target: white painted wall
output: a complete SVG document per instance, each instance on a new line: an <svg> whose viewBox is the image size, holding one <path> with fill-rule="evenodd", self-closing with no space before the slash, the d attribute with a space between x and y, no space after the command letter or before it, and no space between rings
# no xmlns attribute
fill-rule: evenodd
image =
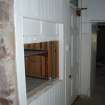
<svg viewBox="0 0 105 105"><path fill-rule="evenodd" d="M65 60L66 64L65 62L66 78L65 77L66 81L66 85L65 83L66 89L66 105L70 105L71 102L71 105L77 95L80 93L78 92L80 88L79 78L78 74L79 76L78 70L79 72L79 62L77 56L80 55L76 53L79 53L78 48L79 46L80 48L79 43L77 48L77 45L75 45L80 42L78 42L79 40L79 28L77 27L80 27L80 20L78 17L78 24L77 22L76 24L77 20L76 21L77 17L75 15L75 8L71 5L69 5L69 2L65 2L64 9L64 25L65 41ZM72 77L70 79L69 77L70 73Z"/></svg>
<svg viewBox="0 0 105 105"><path fill-rule="evenodd" d="M97 20L97 21L101 20L105 20L105 0L87 0L88 10L88 19L91 20Z"/></svg>
<svg viewBox="0 0 105 105"><path fill-rule="evenodd" d="M90 43L91 39L89 33L90 35L89 30L89 25L87 19L87 10L83 10L85 11L82 11L82 22L81 37L81 49L80 47L81 51L80 49L81 59L81 65L80 70L81 68L81 75L80 73L81 77L81 90L80 94L85 95L89 95L90 87L90 76L89 78L90 74Z"/></svg>
<svg viewBox="0 0 105 105"><path fill-rule="evenodd" d="M23 47L24 43L31 43L43 41L56 40L60 40L61 42L61 46L63 46L62 52L66 53L65 54L65 57L70 57L71 55L70 50L74 50L72 49L70 49L71 43L71 33L73 37L73 35L70 30L71 28L70 23L70 8L69 1L67 0L15 0L15 6L14 4L15 10L14 12L15 16L15 28L16 40L16 52L17 60L16 58L17 68L17 73L18 89L20 105L26 105L27 101L26 96L25 77L25 70L23 66L24 64L24 60ZM67 85L65 83L65 77L68 78L68 71L70 74L71 64L70 66L71 61L66 61L67 64L65 64L65 60L60 58L60 62L65 65L61 67L60 68L65 71L60 71L60 74L63 75L60 79L62 80L61 83L54 86L36 99L35 99L29 104L32 105L64 105L66 98L65 100L65 95L69 96L65 93L65 89ZM58 26L64 26L64 28L63 30L59 30L60 27ZM77 69L80 67L73 65L73 69L77 67ZM71 101L69 97L67 101ZM63 42L63 41L65 41L65 46ZM68 56L67 53L67 48L68 50ZM72 57L74 61L75 58ZM61 55L62 57L63 59L63 55ZM76 42L74 41L73 41L74 43ZM76 35L76 30L75 33ZM65 68L63 67L66 66ZM72 93L67 93L70 94ZM19 60L20 58L20 62ZM64 79L63 77L64 75Z"/></svg>
<svg viewBox="0 0 105 105"><path fill-rule="evenodd" d="M22 0L24 1L23 4L24 6L22 14L24 17L37 18L48 20L55 21L62 21L62 16L63 16L62 12L63 10L62 5L63 7L62 0Z"/></svg>
<svg viewBox="0 0 105 105"><path fill-rule="evenodd" d="M105 19L105 12L104 14L105 8L105 0L82 0L82 6L83 8L87 8L87 10L83 10L82 13L82 23L81 38L81 94L84 95L88 95L89 97L90 93L90 81L91 81L90 79L91 75L90 77L91 73L91 33L92 35L91 30L91 22L95 22L93 21L97 22L104 21Z"/></svg>
<svg viewBox="0 0 105 105"><path fill-rule="evenodd" d="M88 95L89 97L90 93L90 64L91 58L90 60L91 54L90 56L91 52L91 46L90 48L91 44L91 40L90 29L90 24L88 22L88 11L86 10L82 10L82 17L80 18L82 18L81 22L82 20L81 35L81 49L80 47L81 51L80 50L81 58L81 66L80 68L81 72L80 76L81 74L81 89L80 94L83 95ZM83 0L82 3L82 8L88 8L88 4L87 1L89 0Z"/></svg>
<svg viewBox="0 0 105 105"><path fill-rule="evenodd" d="M27 105L26 88L25 77L24 58L24 43L33 43L43 41L55 40L59 40L61 46L59 47L61 48L64 46L63 39L64 41L63 25L63 0L21 0L15 0L14 5L15 11L14 9L15 25L15 32L16 48L16 52L17 78L18 89L19 99L19 105ZM29 104L32 105L64 105L65 103L65 84L64 77L65 72L63 72L64 70L64 59L61 58L65 56L61 55L64 54L64 50L61 49L60 49L60 61L62 64L62 66L60 66L60 79L63 80L59 83L53 86L47 91L45 91L43 95L42 93L36 100L36 98ZM61 51L62 50L62 53Z"/></svg>

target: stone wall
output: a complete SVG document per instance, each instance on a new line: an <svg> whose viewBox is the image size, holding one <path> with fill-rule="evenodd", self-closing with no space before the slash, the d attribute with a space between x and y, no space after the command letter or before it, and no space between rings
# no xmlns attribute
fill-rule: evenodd
<svg viewBox="0 0 105 105"><path fill-rule="evenodd" d="M13 7L14 5L13 0L0 0L0 105L19 105L18 100L16 79L16 75L15 58L15 40L14 23L14 17L13 13L14 15Z"/></svg>

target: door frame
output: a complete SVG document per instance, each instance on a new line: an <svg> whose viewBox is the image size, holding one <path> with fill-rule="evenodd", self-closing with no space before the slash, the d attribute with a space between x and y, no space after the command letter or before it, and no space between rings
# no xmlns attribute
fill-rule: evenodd
<svg viewBox="0 0 105 105"><path fill-rule="evenodd" d="M92 62L93 64L92 59L92 38L91 37L91 43L90 46L91 50L90 63L91 68L90 69L90 74L89 72L90 76L90 91L89 96L94 96L94 89L93 89L95 86L95 78L92 77L93 74L96 78L96 76L95 71L97 70L93 70L92 67ZM93 20L89 21L90 30L89 31L90 38L91 36L92 37L92 28L92 24L97 23L101 23L105 22L105 20ZM95 67L97 65L94 65L94 69ZM96 35L97 35L97 34L96 33Z"/></svg>
<svg viewBox="0 0 105 105"><path fill-rule="evenodd" d="M77 23L76 25L78 29L78 34L79 36L78 37L79 37L78 42L80 44L78 45L79 48L81 46L80 40L81 40L81 34L80 33L81 33L81 27L80 26L81 26L81 17L78 18L77 16L76 17L77 18ZM80 87L81 85L80 84L81 81L80 81L80 73L81 71L80 71L80 62L82 61L80 60L80 50L78 51L78 58L79 60L78 60L79 64L78 64L78 76L79 78L78 78L79 80L78 81L79 83L78 83L79 85L78 85L78 90L77 89L78 92L77 95L79 95L80 94ZM71 50L71 49L69 49L71 45L73 45L74 40L72 40L72 42L69 43L70 44L70 46L66 42L65 47L66 49L65 50ZM67 83L69 83L67 81L68 76L67 73L66 73L66 77L65 80L66 82L65 82L65 85L66 85L66 92L67 92L68 87L67 87ZM72 104L72 103L75 99L70 99L70 104ZM72 11L74 11L75 8L72 7L70 7L70 9L73 9ZM71 33L69 33L71 36L70 36L70 38L74 36L71 35ZM73 51L72 54L70 54L71 57L73 55ZM70 80L70 85L72 84L71 82L73 82ZM70 91L72 92L72 85ZM71 69L70 72L71 72L72 69L73 69L72 67L70 69ZM67 98L66 100L67 101L66 104L68 104ZM79 26L78 26L78 21L79 21ZM68 72L66 68L66 72ZM65 96L68 97L68 96ZM71 94L72 95L72 93ZM70 15L71 15L71 14ZM80 28L80 29L79 28ZM67 44L67 45L66 45ZM72 50L73 50L73 49ZM65 57L66 58L66 57ZM71 60L71 59L70 59ZM67 66L67 65L66 65ZM68 68L68 67L67 68ZM66 93L67 94L67 93ZM72 96L71 96L72 97Z"/></svg>

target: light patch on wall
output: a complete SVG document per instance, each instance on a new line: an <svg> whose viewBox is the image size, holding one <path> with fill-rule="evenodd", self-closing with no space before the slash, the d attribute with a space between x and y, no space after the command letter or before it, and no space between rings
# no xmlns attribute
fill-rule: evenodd
<svg viewBox="0 0 105 105"><path fill-rule="evenodd" d="M92 26L92 33L96 33L97 31L97 23L93 23Z"/></svg>

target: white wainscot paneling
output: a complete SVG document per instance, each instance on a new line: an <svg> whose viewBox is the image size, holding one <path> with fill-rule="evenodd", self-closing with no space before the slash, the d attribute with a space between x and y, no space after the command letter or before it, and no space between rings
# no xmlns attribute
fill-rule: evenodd
<svg viewBox="0 0 105 105"><path fill-rule="evenodd" d="M24 36L29 35L34 35L38 34L36 35L40 34L41 30L40 26L41 28L41 22L37 20L29 19L23 19L23 34Z"/></svg>
<svg viewBox="0 0 105 105"><path fill-rule="evenodd" d="M54 40L58 40L59 36L59 24L58 24L55 22L49 21L45 21L32 18L23 18L23 30L24 42L27 43L33 42L31 43L35 42L46 41Z"/></svg>
<svg viewBox="0 0 105 105"><path fill-rule="evenodd" d="M38 18L46 20L58 21L62 22L63 16L63 0L22 0L25 1L21 4L23 4L21 8L22 8L23 11L22 14L24 17Z"/></svg>
<svg viewBox="0 0 105 105"><path fill-rule="evenodd" d="M62 20L62 15L63 17L62 13L63 15L63 0L41 0L40 5L40 11L41 17L43 17L47 19L58 20L56 21Z"/></svg>
<svg viewBox="0 0 105 105"><path fill-rule="evenodd" d="M55 5L55 18L57 18L57 20L63 20L63 0L56 0Z"/></svg>
<svg viewBox="0 0 105 105"><path fill-rule="evenodd" d="M22 15L25 17L39 17L40 15L40 0L23 0L24 2L23 3L25 4L22 5L23 9L22 7L23 11Z"/></svg>
<svg viewBox="0 0 105 105"><path fill-rule="evenodd" d="M42 25L42 33L49 35L53 35L54 36L59 34L57 30L57 24L55 23L43 22Z"/></svg>
<svg viewBox="0 0 105 105"><path fill-rule="evenodd" d="M64 82L62 82L64 81L60 82L56 84L51 88L36 99L33 100L35 101L33 101L28 105L65 105L65 99L64 86Z"/></svg>

